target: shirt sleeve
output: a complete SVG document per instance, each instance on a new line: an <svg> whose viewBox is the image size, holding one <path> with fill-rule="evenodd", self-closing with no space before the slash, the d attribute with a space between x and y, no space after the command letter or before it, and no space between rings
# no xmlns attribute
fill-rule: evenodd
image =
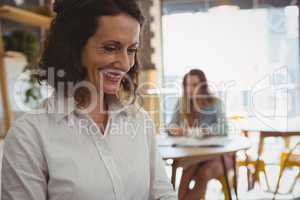
<svg viewBox="0 0 300 200"><path fill-rule="evenodd" d="M147 120L149 124L150 124L148 128L148 133L150 152L150 186L151 184L150 193L150 200L178 200L177 195L173 188L171 183L169 179L166 174L164 163L160 155L159 150L156 143L155 132L155 127L152 120L151 120L149 116Z"/></svg>
<svg viewBox="0 0 300 200"><path fill-rule="evenodd" d="M40 144L38 144L37 134L35 133L35 129L25 122L13 125L10 129L6 138L4 142L3 157L2 168L2 200L46 200L47 189L46 172L46 165L43 158L41 151Z"/></svg>
<svg viewBox="0 0 300 200"><path fill-rule="evenodd" d="M228 121L227 119L225 110L223 102L220 100L218 100L217 105L218 106L217 111L217 118L218 132L220 135L227 136L228 134Z"/></svg>
<svg viewBox="0 0 300 200"><path fill-rule="evenodd" d="M181 125L180 113L179 100L178 100L174 108L174 109L171 120L168 125L168 128L176 127L180 127Z"/></svg>

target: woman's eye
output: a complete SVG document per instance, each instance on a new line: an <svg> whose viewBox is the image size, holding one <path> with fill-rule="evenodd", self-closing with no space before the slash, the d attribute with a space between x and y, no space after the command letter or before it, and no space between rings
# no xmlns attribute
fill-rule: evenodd
<svg viewBox="0 0 300 200"><path fill-rule="evenodd" d="M114 51L118 49L116 47L108 46L107 46L103 48L105 50L103 51L109 52L109 53Z"/></svg>

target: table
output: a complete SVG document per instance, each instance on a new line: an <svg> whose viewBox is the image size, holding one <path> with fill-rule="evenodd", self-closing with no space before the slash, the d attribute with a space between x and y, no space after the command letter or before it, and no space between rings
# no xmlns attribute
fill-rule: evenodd
<svg viewBox="0 0 300 200"><path fill-rule="evenodd" d="M171 181L175 189L176 171L178 167L185 167L188 165L198 164L200 162L208 160L214 158L221 157L224 172L227 172L226 166L225 164L224 155L231 154L235 154L237 151L249 149L251 146L250 141L246 137L237 137L232 137L228 144L220 147L181 147L163 146L159 146L159 150L161 155L164 160L171 159L173 160L172 167L172 172ZM226 184L227 191L229 199L231 199L231 193L227 173L224 173ZM167 139L171 141L173 137L167 136L166 137L158 136L157 141ZM235 187L235 191L237 195L237 192ZM216 136L216 140L218 139ZM236 177L235 180L236 182Z"/></svg>
<svg viewBox="0 0 300 200"><path fill-rule="evenodd" d="M240 121L240 128L243 134L247 137L248 137L250 132L255 132L259 133L259 141L257 155L258 155L255 164L254 181L249 185L249 189L253 188L256 181L257 181L258 173L259 161L260 161L263 150L264 139L268 137L281 137L285 139L286 147L288 147L289 142L288 138L292 136L300 136L300 118L291 118L293 119L286 118L282 118L276 117L278 118L255 118L245 119ZM248 170L248 172L248 179L250 175ZM246 162L248 160L247 156L246 158Z"/></svg>

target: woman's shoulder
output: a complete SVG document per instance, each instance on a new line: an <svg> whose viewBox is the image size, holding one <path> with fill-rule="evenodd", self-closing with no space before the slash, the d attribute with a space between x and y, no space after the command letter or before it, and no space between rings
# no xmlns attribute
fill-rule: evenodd
<svg viewBox="0 0 300 200"><path fill-rule="evenodd" d="M45 123L46 122L52 121L53 117L52 114L45 112L40 113L36 113L28 112L23 114L14 121L12 125L18 125L22 124L22 125L27 123L28 124L39 126Z"/></svg>
<svg viewBox="0 0 300 200"><path fill-rule="evenodd" d="M132 104L129 109L130 110L129 112L132 117L132 118L135 122L140 124L140 126L146 126L146 128L153 127L151 126L155 123L154 122L149 112L146 110L144 106L138 103L134 103L136 104Z"/></svg>
<svg viewBox="0 0 300 200"><path fill-rule="evenodd" d="M47 100L45 100L35 109L34 110L26 111L13 122L9 130L9 132L21 132L31 134L38 132L41 132L42 130L46 130L54 126L51 124L54 122L55 118L54 113L50 113L48 109L48 107Z"/></svg>
<svg viewBox="0 0 300 200"><path fill-rule="evenodd" d="M129 114L138 120L141 120L150 119L150 115L149 114L142 105L138 103L135 103L128 106L127 111Z"/></svg>
<svg viewBox="0 0 300 200"><path fill-rule="evenodd" d="M139 119L142 118L147 117L148 115L147 111L144 109L143 105L139 99L137 98L133 100L132 99L128 100L125 101L120 99L115 96L111 95L107 95L106 98L108 101L110 109L110 111L117 113L125 113L126 116L130 116L130 117Z"/></svg>
<svg viewBox="0 0 300 200"><path fill-rule="evenodd" d="M11 126L9 131L12 130L17 130L25 132L30 132L32 133L37 131L40 130L50 128L48 127L50 126L46 127L45 126L50 119L46 114L38 114L28 113L24 113L24 114L14 121Z"/></svg>
<svg viewBox="0 0 300 200"><path fill-rule="evenodd" d="M223 102L219 97L211 97L210 103L210 107L211 106L217 107L222 106Z"/></svg>
<svg viewBox="0 0 300 200"><path fill-rule="evenodd" d="M43 126L43 121L41 115L38 115L30 113L24 113L24 114L16 119L12 124L8 131L4 141L5 144L14 145L21 145L25 146L29 144L31 145L36 144L38 144L41 138L40 135L41 130Z"/></svg>

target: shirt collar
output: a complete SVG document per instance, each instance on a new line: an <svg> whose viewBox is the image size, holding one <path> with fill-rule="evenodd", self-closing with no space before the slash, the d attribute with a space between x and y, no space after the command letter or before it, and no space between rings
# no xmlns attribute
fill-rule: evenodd
<svg viewBox="0 0 300 200"><path fill-rule="evenodd" d="M72 112L77 112L81 114L85 114L81 109L76 106L76 101L73 96L67 97L59 95L55 94L54 92L47 100L47 112L55 115L55 120L58 122L69 116ZM112 116L121 115L125 117L126 117L135 113L135 105L137 104L123 104L116 96L112 95L108 95L107 97L107 101L109 105L109 114Z"/></svg>
<svg viewBox="0 0 300 200"><path fill-rule="evenodd" d="M47 112L54 115L55 119L57 122L61 120L69 115L75 110L77 109L76 106L76 102L74 98L72 97L67 97L60 95L58 95L54 92L46 101L47 108Z"/></svg>

